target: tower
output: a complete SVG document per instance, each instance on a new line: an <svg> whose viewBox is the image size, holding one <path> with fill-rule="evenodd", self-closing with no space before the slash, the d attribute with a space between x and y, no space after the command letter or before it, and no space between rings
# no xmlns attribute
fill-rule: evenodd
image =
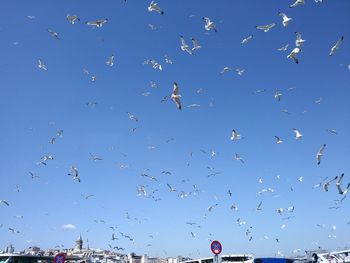
<svg viewBox="0 0 350 263"><path fill-rule="evenodd" d="M81 251L83 247L83 241L80 233L78 240L75 241L75 250L77 250Z"/></svg>

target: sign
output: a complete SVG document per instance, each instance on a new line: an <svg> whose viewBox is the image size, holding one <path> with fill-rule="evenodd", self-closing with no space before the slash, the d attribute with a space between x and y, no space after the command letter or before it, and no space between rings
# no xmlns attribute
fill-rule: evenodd
<svg viewBox="0 0 350 263"><path fill-rule="evenodd" d="M216 240L214 240L211 244L211 251L216 255L220 254L222 251L222 246L220 242Z"/></svg>
<svg viewBox="0 0 350 263"><path fill-rule="evenodd" d="M65 263L65 254L61 253L57 254L54 258L54 263Z"/></svg>

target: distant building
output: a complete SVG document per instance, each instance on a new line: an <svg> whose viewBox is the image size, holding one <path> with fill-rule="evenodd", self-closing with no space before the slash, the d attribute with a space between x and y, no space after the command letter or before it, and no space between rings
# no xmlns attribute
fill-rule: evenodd
<svg viewBox="0 0 350 263"><path fill-rule="evenodd" d="M82 250L83 246L83 241L81 236L80 234L78 240L75 241L75 250L80 251Z"/></svg>

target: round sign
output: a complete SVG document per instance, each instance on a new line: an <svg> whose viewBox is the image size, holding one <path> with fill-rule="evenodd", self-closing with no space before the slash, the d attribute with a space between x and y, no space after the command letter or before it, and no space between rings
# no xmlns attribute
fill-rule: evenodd
<svg viewBox="0 0 350 263"><path fill-rule="evenodd" d="M216 255L220 254L222 251L222 246L220 242L216 240L214 240L211 244L211 251Z"/></svg>
<svg viewBox="0 0 350 263"><path fill-rule="evenodd" d="M54 263L65 263L65 254L61 253L57 254L54 258Z"/></svg>

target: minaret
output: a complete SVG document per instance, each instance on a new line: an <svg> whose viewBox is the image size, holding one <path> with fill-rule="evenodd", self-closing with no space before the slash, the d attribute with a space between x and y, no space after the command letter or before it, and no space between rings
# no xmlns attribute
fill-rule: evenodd
<svg viewBox="0 0 350 263"><path fill-rule="evenodd" d="M83 241L80 233L79 239L75 241L75 245L76 243L75 248L75 249L81 251L83 247Z"/></svg>

